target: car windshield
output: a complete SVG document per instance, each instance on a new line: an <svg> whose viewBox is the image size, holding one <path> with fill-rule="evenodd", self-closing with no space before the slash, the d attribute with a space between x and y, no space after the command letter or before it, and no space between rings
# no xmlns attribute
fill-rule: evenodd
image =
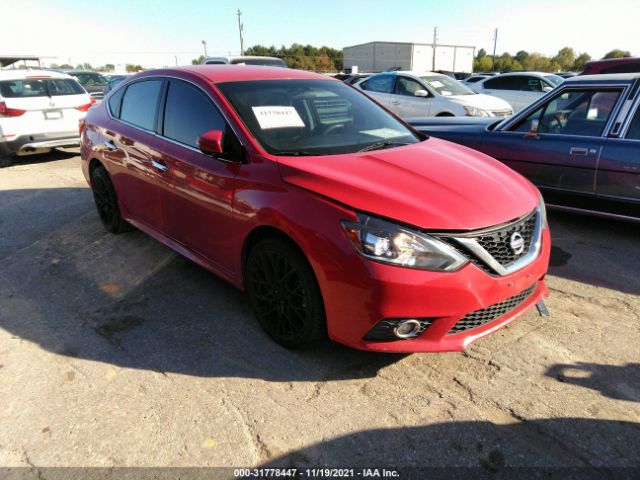
<svg viewBox="0 0 640 480"><path fill-rule="evenodd" d="M555 86L556 86L564 82L565 79L557 75L553 74L548 74L550 75L545 75L545 79L547 80Z"/></svg>
<svg viewBox="0 0 640 480"><path fill-rule="evenodd" d="M75 80L62 78L52 78L48 79L36 78L31 79L13 80L0 81L0 96L7 98L17 98L51 96L77 95L86 93L84 90Z"/></svg>
<svg viewBox="0 0 640 480"><path fill-rule="evenodd" d="M267 152L276 155L330 155L356 152L363 149L385 148L422 141L419 136L363 94L336 80L299 80L287 79L231 82L217 84L252 134Z"/></svg>
<svg viewBox="0 0 640 480"><path fill-rule="evenodd" d="M438 94L443 96L462 95L474 95L474 92L456 80L444 75L435 75L431 76L421 76L420 78Z"/></svg>

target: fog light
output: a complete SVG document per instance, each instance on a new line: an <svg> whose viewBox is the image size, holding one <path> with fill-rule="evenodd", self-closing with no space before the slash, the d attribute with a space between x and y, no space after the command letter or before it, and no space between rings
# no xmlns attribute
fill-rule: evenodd
<svg viewBox="0 0 640 480"><path fill-rule="evenodd" d="M418 335L421 329L421 325L419 321L414 319L410 319L408 320L404 320L398 323L394 329L394 333L396 337L404 339L412 338Z"/></svg>

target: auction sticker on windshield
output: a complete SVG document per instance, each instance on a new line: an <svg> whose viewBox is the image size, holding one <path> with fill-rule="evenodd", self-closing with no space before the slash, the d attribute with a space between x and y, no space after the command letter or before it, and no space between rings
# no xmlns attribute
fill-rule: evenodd
<svg viewBox="0 0 640 480"><path fill-rule="evenodd" d="M365 130L361 131L360 133L386 139L391 138L395 138L400 137L405 135L405 133L389 128L377 128L379 129Z"/></svg>
<svg viewBox="0 0 640 480"><path fill-rule="evenodd" d="M261 129L265 130L278 128L301 127L305 126L303 121L294 107L288 106L262 106L258 107L251 107L259 123Z"/></svg>

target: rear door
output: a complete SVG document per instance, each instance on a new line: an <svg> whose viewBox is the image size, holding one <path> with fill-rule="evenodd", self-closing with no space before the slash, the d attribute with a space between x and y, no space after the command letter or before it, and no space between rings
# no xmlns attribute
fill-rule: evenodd
<svg viewBox="0 0 640 480"><path fill-rule="evenodd" d="M394 113L402 118L421 117L430 115L432 105L434 96L430 93L428 97L419 97L415 96L415 91L422 90L428 91L426 87L414 79L403 75L397 75L395 86L391 100L389 109Z"/></svg>
<svg viewBox="0 0 640 480"><path fill-rule="evenodd" d="M518 122L507 131L490 132L485 136L483 151L499 159L528 178L539 187L543 188L591 194L595 194L595 178L597 165L606 140L603 135L622 90L614 88L581 87L568 89L551 98L538 109ZM531 132L535 130L537 124L537 134Z"/></svg>
<svg viewBox="0 0 640 480"><path fill-rule="evenodd" d="M204 257L229 273L234 271L233 256L228 254L238 246L233 244L232 225L232 204L234 195L235 179L240 170L242 157L240 144L212 99L198 87L183 80L173 79L169 82L160 133L165 138L159 151L159 161L168 167L164 177L171 185L172 194L167 209L169 217L169 233L172 238L197 255ZM203 154L197 146L197 139L203 133L211 130L220 130L224 132L224 144L226 155L219 159Z"/></svg>
<svg viewBox="0 0 640 480"><path fill-rule="evenodd" d="M396 74L382 74L373 76L358 85L367 95L374 99L383 106L389 110L394 96L393 93Z"/></svg>
<svg viewBox="0 0 640 480"><path fill-rule="evenodd" d="M109 104L110 112L119 120L110 122L103 131L104 141L104 156L111 164L110 172L121 204L127 215L149 227L166 234L167 228L167 219L166 210L168 187L164 175L163 166L157 162L157 149L161 140L156 135L158 107L160 103L164 80L160 79L143 79L127 86L119 104Z"/></svg>
<svg viewBox="0 0 640 480"><path fill-rule="evenodd" d="M633 202L624 209L616 213L640 216L640 106L636 101L636 109L622 138L608 138L604 146L598 169L596 183L596 191L598 195L616 198L625 202Z"/></svg>

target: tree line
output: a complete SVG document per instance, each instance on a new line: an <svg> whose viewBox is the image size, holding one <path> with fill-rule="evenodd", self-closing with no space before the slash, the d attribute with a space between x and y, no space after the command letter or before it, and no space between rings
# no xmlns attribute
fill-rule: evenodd
<svg viewBox="0 0 640 480"><path fill-rule="evenodd" d="M293 43L289 48L282 45L279 49L274 46L266 47L262 45L255 45L245 50L244 55L267 56L281 58L287 65L290 68L320 72L338 72L342 70L343 64L343 55L342 50L335 49L327 46L315 47L311 45L304 45ZM197 59L192 59L192 64L201 64L204 60L204 56L200 55Z"/></svg>
<svg viewBox="0 0 640 480"><path fill-rule="evenodd" d="M480 49L474 59L474 72L493 71L505 72L514 71L569 72L567 71L582 72L586 64L593 59L588 53L578 53L572 48L568 47L564 47L554 56L550 57L534 52L530 53L524 50L518 51L514 56L507 52L495 57L495 67L492 55L488 55L484 49ZM618 49L614 49L606 54L603 59L627 57L631 56L631 52Z"/></svg>

